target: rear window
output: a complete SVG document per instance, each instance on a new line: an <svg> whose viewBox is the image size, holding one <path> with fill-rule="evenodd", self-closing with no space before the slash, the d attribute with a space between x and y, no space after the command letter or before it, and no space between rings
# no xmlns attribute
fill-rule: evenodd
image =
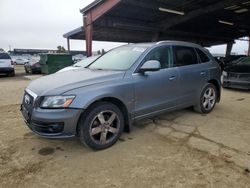
<svg viewBox="0 0 250 188"><path fill-rule="evenodd" d="M209 61L210 61L210 60L206 54L202 51L200 49L196 49L197 52L200 58L201 62L201 63L205 63Z"/></svg>
<svg viewBox="0 0 250 188"><path fill-rule="evenodd" d="M198 63L198 61L196 53L194 50L194 48L183 46L174 46L175 59L174 66L184 66L196 64Z"/></svg>
<svg viewBox="0 0 250 188"><path fill-rule="evenodd" d="M11 57L6 53L0 53L0 59L11 59Z"/></svg>

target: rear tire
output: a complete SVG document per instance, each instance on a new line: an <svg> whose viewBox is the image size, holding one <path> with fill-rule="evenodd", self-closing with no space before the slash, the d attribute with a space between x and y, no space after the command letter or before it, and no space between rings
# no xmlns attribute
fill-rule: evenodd
<svg viewBox="0 0 250 188"><path fill-rule="evenodd" d="M210 113L214 108L216 104L218 95L217 92L216 88L213 84L209 83L207 83L202 90L198 104L195 107L194 105L194 110L199 113L206 114Z"/></svg>
<svg viewBox="0 0 250 188"><path fill-rule="evenodd" d="M92 106L81 116L78 125L78 134L81 142L92 149L97 150L105 149L111 146L116 143L122 133L124 129L124 117L120 109L115 105L111 103L105 102L98 102Z"/></svg>
<svg viewBox="0 0 250 188"><path fill-rule="evenodd" d="M25 68L25 73L28 74L29 73L26 67Z"/></svg>
<svg viewBox="0 0 250 188"><path fill-rule="evenodd" d="M14 77L15 75L15 70L12 71L12 72L7 75L10 77Z"/></svg>

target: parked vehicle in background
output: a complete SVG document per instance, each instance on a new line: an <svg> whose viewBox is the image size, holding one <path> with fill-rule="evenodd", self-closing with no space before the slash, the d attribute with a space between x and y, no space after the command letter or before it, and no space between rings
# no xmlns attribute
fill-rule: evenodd
<svg viewBox="0 0 250 188"><path fill-rule="evenodd" d="M34 73L40 74L41 72L41 66L39 62L40 60L40 56L35 56L33 57L32 57L30 61L24 64L24 68L26 73L27 73L36 74Z"/></svg>
<svg viewBox="0 0 250 188"><path fill-rule="evenodd" d="M195 110L200 113L210 113L220 99L221 71L218 64L207 50L198 45L190 43L173 41L164 41L155 43L131 44L116 48L103 55L86 68L54 74L40 78L34 81L26 88L21 106L21 110L25 121L29 128L41 136L51 138L57 138L70 137L76 135L80 137L81 142L96 150L108 148L116 142L124 130L129 131L133 122L141 119L153 117L162 113L193 106Z"/></svg>
<svg viewBox="0 0 250 188"><path fill-rule="evenodd" d="M250 58L249 56L247 57L243 57L233 62L227 66L223 72L223 79L222 85L224 88L228 88L241 89L250 90Z"/></svg>
<svg viewBox="0 0 250 188"><path fill-rule="evenodd" d="M88 58L82 54L77 54L72 56L73 63L76 63L80 61L86 59L84 58Z"/></svg>
<svg viewBox="0 0 250 188"><path fill-rule="evenodd" d="M62 72L73 70L81 68L84 68L94 62L96 59L100 57L101 56L94 56L86 58L71 66L67 67L64 68L58 71L57 73Z"/></svg>
<svg viewBox="0 0 250 188"><path fill-rule="evenodd" d="M246 55L231 55L227 57L225 57L222 59L225 64L226 67L228 65L235 61L239 60L238 59L246 57Z"/></svg>
<svg viewBox="0 0 250 188"><path fill-rule="evenodd" d="M1 51L0 56L0 74L5 74L9 76L15 76L14 62L12 61L10 56L9 55L9 54L4 52L3 54Z"/></svg>
<svg viewBox="0 0 250 188"><path fill-rule="evenodd" d="M15 60L14 58L14 63L17 65L23 65L29 62L29 60L28 59L20 58L16 58Z"/></svg>
<svg viewBox="0 0 250 188"><path fill-rule="evenodd" d="M239 64L243 64L241 63L246 64L250 64L250 56L245 56L247 57L242 57L237 60L232 62L232 65Z"/></svg>

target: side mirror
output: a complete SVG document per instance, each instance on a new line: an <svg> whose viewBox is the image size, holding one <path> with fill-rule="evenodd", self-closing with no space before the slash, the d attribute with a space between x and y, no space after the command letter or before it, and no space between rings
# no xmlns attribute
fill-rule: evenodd
<svg viewBox="0 0 250 188"><path fill-rule="evenodd" d="M139 72L143 73L149 71L153 71L151 72L156 71L157 71L161 69L161 65L159 61L155 60L148 60L150 61L146 61L142 66L143 67L141 67Z"/></svg>

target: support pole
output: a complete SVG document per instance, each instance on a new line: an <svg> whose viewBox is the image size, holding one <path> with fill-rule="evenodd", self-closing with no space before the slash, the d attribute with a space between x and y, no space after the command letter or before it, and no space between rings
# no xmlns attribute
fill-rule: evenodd
<svg viewBox="0 0 250 188"><path fill-rule="evenodd" d="M71 39L67 38L67 45L68 53L70 53L70 40Z"/></svg>
<svg viewBox="0 0 250 188"><path fill-rule="evenodd" d="M92 55L92 48L93 32L93 27L92 16L91 12L87 14L88 15L83 16L84 24L84 28L86 43L86 47L87 57L93 56Z"/></svg>
<svg viewBox="0 0 250 188"><path fill-rule="evenodd" d="M232 51L233 43L234 42L229 42L231 43L227 43L226 53L226 57L230 56Z"/></svg>
<svg viewBox="0 0 250 188"><path fill-rule="evenodd" d="M95 21L106 13L119 3L122 1L120 0L104 0L106 1L101 1L103 2L98 4L100 5L94 7L89 10L85 12L81 12L83 13L83 25L86 42L86 47L87 55L88 57L92 55L92 49L93 31L93 22L95 22Z"/></svg>
<svg viewBox="0 0 250 188"><path fill-rule="evenodd" d="M89 26L88 24L85 28L85 32L86 44L87 57L93 56L92 55L92 48L93 32L93 26L91 23Z"/></svg>

